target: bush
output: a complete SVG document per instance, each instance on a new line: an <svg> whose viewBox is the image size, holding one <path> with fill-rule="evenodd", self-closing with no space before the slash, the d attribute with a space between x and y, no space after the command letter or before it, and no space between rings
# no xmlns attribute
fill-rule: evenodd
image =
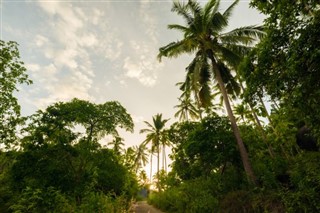
<svg viewBox="0 0 320 213"><path fill-rule="evenodd" d="M84 198L82 203L78 209L78 212L81 213L95 212L96 213L119 213L126 212L128 209L129 205L127 201L124 197L120 196L115 197L115 198L111 195L105 195L102 193L90 193Z"/></svg>
<svg viewBox="0 0 320 213"><path fill-rule="evenodd" d="M213 187L217 187L212 183L212 180L205 178L201 178L193 180L187 181L179 186L170 188L164 192L158 193L152 193L149 198L148 202L153 205L160 209L167 212L184 213L201 213L205 212L207 213L212 212L216 212L218 205L217 193L214 191Z"/></svg>
<svg viewBox="0 0 320 213"><path fill-rule="evenodd" d="M219 212L224 213L245 213L249 212L260 213L270 212L283 213L285 212L284 207L277 193L278 192L266 191L249 191L240 190L234 191L228 193L220 202L220 208Z"/></svg>
<svg viewBox="0 0 320 213"><path fill-rule="evenodd" d="M15 204L11 205L10 208L14 213L29 212L37 213L48 212L53 212L66 213L73 212L74 205L70 203L68 199L58 190L52 187L45 189L37 189L39 188L34 189L28 186L17 199Z"/></svg>

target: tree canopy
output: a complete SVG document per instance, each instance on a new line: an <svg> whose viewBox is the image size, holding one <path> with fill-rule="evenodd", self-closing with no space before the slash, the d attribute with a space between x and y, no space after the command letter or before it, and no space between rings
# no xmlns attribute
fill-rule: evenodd
<svg viewBox="0 0 320 213"><path fill-rule="evenodd" d="M17 89L18 84L31 84L32 82L28 77L24 63L20 59L20 54L18 48L18 44L13 41L6 42L0 39L0 48L1 52L0 57L0 143L8 147L13 143L16 142L16 127L21 124L20 111L20 106L17 99L14 95L14 92L19 90Z"/></svg>

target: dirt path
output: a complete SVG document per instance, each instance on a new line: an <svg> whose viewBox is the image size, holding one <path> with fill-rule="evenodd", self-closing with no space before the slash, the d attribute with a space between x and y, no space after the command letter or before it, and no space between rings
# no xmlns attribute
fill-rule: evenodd
<svg viewBox="0 0 320 213"><path fill-rule="evenodd" d="M131 212L134 213L163 213L163 212L149 205L148 205L146 201L140 201L135 204L134 204Z"/></svg>

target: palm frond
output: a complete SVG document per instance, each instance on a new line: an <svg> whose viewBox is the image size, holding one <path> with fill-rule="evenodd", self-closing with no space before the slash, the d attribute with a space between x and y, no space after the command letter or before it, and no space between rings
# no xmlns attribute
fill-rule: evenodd
<svg viewBox="0 0 320 213"><path fill-rule="evenodd" d="M211 90L208 84L204 84L201 89L199 93L200 101L201 101L201 105L205 108L206 108L210 107L212 98L211 94Z"/></svg>
<svg viewBox="0 0 320 213"><path fill-rule="evenodd" d="M222 36L220 37L219 35L219 41L220 39L219 43L222 43L227 45L228 44L243 44L247 45L252 43L256 40L254 38L247 36Z"/></svg>
<svg viewBox="0 0 320 213"><path fill-rule="evenodd" d="M235 0L234 3L233 3L227 8L223 14L223 15L227 21L227 23L229 19L232 14L233 11L235 7L239 2L239 0Z"/></svg>
<svg viewBox="0 0 320 213"><path fill-rule="evenodd" d="M184 18L188 25L192 23L193 22L193 18L191 14L189 13L188 9L188 5L183 3L180 3L180 1L174 1L173 4L171 11L174 12L175 12L179 15L180 15Z"/></svg>
<svg viewBox="0 0 320 213"><path fill-rule="evenodd" d="M190 10L193 14L194 17L198 16L201 12L202 9L199 3L193 0L189 0L187 4L188 9L190 9Z"/></svg>
<svg viewBox="0 0 320 213"><path fill-rule="evenodd" d="M186 33L190 31L191 30L187 27L177 24L171 24L167 26L169 30L170 29L174 29L179 31L183 31L181 32Z"/></svg>
<svg viewBox="0 0 320 213"><path fill-rule="evenodd" d="M171 58L172 57L176 57L182 54L183 53L190 53L194 52L197 48L197 44L198 45L193 39L189 38L185 38L185 39L176 42L172 42L165 46L160 48L159 51L158 58L160 62L161 60L162 56Z"/></svg>
<svg viewBox="0 0 320 213"><path fill-rule="evenodd" d="M211 15L213 16L208 20L208 24L210 28L211 33L215 36L220 32L226 27L227 27L228 23L224 16L219 12L217 12Z"/></svg>
<svg viewBox="0 0 320 213"><path fill-rule="evenodd" d="M199 81L200 85L205 84L206 84L211 81L211 74L210 67L206 60L203 60L203 62L201 64L199 76Z"/></svg>
<svg viewBox="0 0 320 213"><path fill-rule="evenodd" d="M217 12L220 5L220 0L211 0L207 2L202 11L203 20L208 20L211 13L212 14Z"/></svg>
<svg viewBox="0 0 320 213"><path fill-rule="evenodd" d="M242 38L243 37L248 37L253 39L253 41L261 39L265 36L265 32L263 31L263 27L261 26L251 25L253 26L240 27L232 30L232 31L225 33L221 34L220 38L227 37L238 37Z"/></svg>
<svg viewBox="0 0 320 213"><path fill-rule="evenodd" d="M236 68L241 61L242 60L241 55L238 55L238 53L233 51L232 52L232 48L226 47L222 45L216 45L215 50L216 48L216 56L217 56L219 60L217 61L223 61L229 65L234 68Z"/></svg>
<svg viewBox="0 0 320 213"><path fill-rule="evenodd" d="M218 66L221 76L226 88L228 94L232 95L233 98L236 98L240 93L241 89L239 83L237 82L235 77L231 74L231 70L224 64L222 62L218 62L217 66Z"/></svg>
<svg viewBox="0 0 320 213"><path fill-rule="evenodd" d="M227 43L226 48L238 55L242 57L248 54L249 54L249 52L254 48L244 45L228 45Z"/></svg>

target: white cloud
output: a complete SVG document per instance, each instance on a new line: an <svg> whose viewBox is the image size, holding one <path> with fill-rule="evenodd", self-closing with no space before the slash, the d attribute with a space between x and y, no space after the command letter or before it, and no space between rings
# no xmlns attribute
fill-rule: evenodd
<svg viewBox="0 0 320 213"><path fill-rule="evenodd" d="M91 100L89 91L92 87L94 74L91 59L88 51L99 43L95 33L88 31L91 21L81 7L75 7L73 4L65 2L47 2L39 1L38 4L48 16L48 28L46 29L47 37L40 35L36 36L36 44L44 54L51 62L48 65L36 66L30 63L29 67L34 70L33 75L39 86L43 88L47 95L42 97L33 103L38 107L43 108L57 101L67 101L75 97L88 100ZM96 12L98 16L100 14Z"/></svg>
<svg viewBox="0 0 320 213"><path fill-rule="evenodd" d="M103 17L104 13L100 10L95 8L93 11L93 14L91 19L92 23L92 24L97 25L100 21L101 17Z"/></svg>
<svg viewBox="0 0 320 213"><path fill-rule="evenodd" d="M82 46L88 47L92 47L96 45L97 43L97 38L91 33L86 35L85 35L80 38L79 40L79 44Z"/></svg>
<svg viewBox="0 0 320 213"><path fill-rule="evenodd" d="M36 35L36 37L35 42L38 47L41 47L49 41L47 37L40 35Z"/></svg>
<svg viewBox="0 0 320 213"><path fill-rule="evenodd" d="M104 45L105 51L105 57L110 60L113 61L118 60L122 52L122 50L123 42L122 42L118 39L117 39L112 36L111 37L107 38L109 39L105 41L105 47ZM108 35L110 36L110 34Z"/></svg>
<svg viewBox="0 0 320 213"><path fill-rule="evenodd" d="M146 32L145 32L152 42L157 43L158 43L158 36L159 34L157 28L158 30L156 19L150 14L151 8L150 0L140 0L140 8L139 15L142 20L143 24L147 26L146 28Z"/></svg>
<svg viewBox="0 0 320 213"><path fill-rule="evenodd" d="M141 44L135 41L131 41L130 43L134 53L132 57L126 57L124 61L123 69L125 70L125 76L129 78L133 78L138 80L143 86L151 87L155 85L157 80L157 75L163 65L159 63L156 59L156 50L151 48L154 46L148 42L140 42Z"/></svg>
<svg viewBox="0 0 320 213"><path fill-rule="evenodd" d="M58 66L66 66L70 68L70 69L74 69L78 67L78 64L75 59L77 57L78 53L76 50L77 49L69 48L68 47L65 49L56 51L52 59L53 59Z"/></svg>
<svg viewBox="0 0 320 213"><path fill-rule="evenodd" d="M151 87L155 85L157 77L156 76L154 73L146 73L150 71L146 65L145 67L146 62L142 61L137 63L138 62L133 61L130 57L127 57L125 60L123 68L126 70L125 76L129 77L130 78L135 78L143 85L149 87Z"/></svg>

